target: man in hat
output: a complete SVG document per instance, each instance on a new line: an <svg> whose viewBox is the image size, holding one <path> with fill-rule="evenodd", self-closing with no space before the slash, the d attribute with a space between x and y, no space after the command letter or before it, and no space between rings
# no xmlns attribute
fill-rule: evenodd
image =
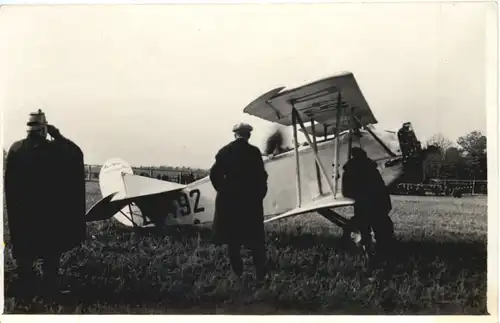
<svg viewBox="0 0 500 323"><path fill-rule="evenodd" d="M416 136L413 130L412 126L410 122L404 122L401 128L397 133L401 148L404 160L406 161L408 159L415 156L416 153L420 152L421 148L421 145Z"/></svg>
<svg viewBox="0 0 500 323"><path fill-rule="evenodd" d="M417 138L410 122L405 122L399 130L397 134L399 141L402 154L403 158L404 177L400 179L411 183L420 183L424 175L422 169L422 165L423 159L421 144Z"/></svg>
<svg viewBox="0 0 500 323"><path fill-rule="evenodd" d="M358 147L352 147L352 157L343 167L344 171L342 179L342 192L344 196L355 200L354 209L355 214L351 222L351 228L355 227L361 232L362 238L361 243L368 248L372 242L371 229L373 229L375 236L377 257L375 265L379 265L380 257L387 256L394 238L394 226L389 214L392 208L392 205L389 192L375 162L369 158L364 150Z"/></svg>
<svg viewBox="0 0 500 323"><path fill-rule="evenodd" d="M14 143L8 151L5 167L5 192L11 248L16 262L21 292L29 294L24 296L33 296L37 276L33 270L33 262L40 257L43 261L44 292L49 292L59 287L58 273L60 257L62 253L75 247L84 239L86 231L85 218L85 184L83 154L79 147L61 134L57 128L48 124L44 112L40 111L31 114L27 126L27 137ZM47 140L48 133L54 140Z"/></svg>
<svg viewBox="0 0 500 323"><path fill-rule="evenodd" d="M265 169L260 150L248 142L251 135L252 127L244 122L233 126L235 140L220 149L216 155L215 162L210 171L210 177L212 184L217 192L216 201L216 207L213 227L214 233L214 242L218 244L227 244L231 266L234 273L237 277L241 277L243 270L243 264L240 252L241 246L245 246L252 250L257 279L261 281L265 278L266 270L266 257L263 206L263 200L267 193L267 173Z"/></svg>

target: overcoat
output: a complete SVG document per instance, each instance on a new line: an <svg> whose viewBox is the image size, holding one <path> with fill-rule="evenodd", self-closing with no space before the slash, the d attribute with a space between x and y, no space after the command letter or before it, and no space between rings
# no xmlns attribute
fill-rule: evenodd
<svg viewBox="0 0 500 323"><path fill-rule="evenodd" d="M372 160L366 157L360 157L349 160L344 166L344 171L342 179L342 192L344 196L355 200L354 208L356 214L360 216L371 215L375 218L385 216L391 211L392 207L389 191L380 173L377 168L377 164Z"/></svg>
<svg viewBox="0 0 500 323"><path fill-rule="evenodd" d="M239 244L249 246L265 242L263 200L267 193L267 181L268 175L265 169L260 150L243 139L239 138L220 149L216 156L215 162L210 171L210 177L212 184L217 192L213 228L213 241L217 244Z"/></svg>
<svg viewBox="0 0 500 323"><path fill-rule="evenodd" d="M16 258L20 256L36 258L56 254L70 250L82 242L86 234L85 214L86 202L85 182L83 154L79 147L67 138L59 136L52 141L45 140L37 143L29 138L15 142L8 151L5 167L5 198L7 210L7 216L13 255Z"/></svg>

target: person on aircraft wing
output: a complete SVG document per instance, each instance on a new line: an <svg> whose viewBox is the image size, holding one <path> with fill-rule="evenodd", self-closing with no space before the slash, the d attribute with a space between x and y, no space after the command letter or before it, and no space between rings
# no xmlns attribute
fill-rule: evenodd
<svg viewBox="0 0 500 323"><path fill-rule="evenodd" d="M229 258L233 272L239 278L243 272L243 262L240 254L241 246L245 246L252 250L257 279L260 281L264 280L266 273L266 253L265 242L263 200L267 193L267 181L268 175L265 169L260 150L248 142L251 135L252 127L244 122L232 127L236 139L220 149L216 155L215 162L210 170L210 181L217 192L213 228L213 240L215 244L228 244Z"/></svg>
<svg viewBox="0 0 500 323"><path fill-rule="evenodd" d="M410 158L420 151L421 147L420 143L417 139L410 122L405 122L402 127L397 133L404 160L406 161L409 157Z"/></svg>
<svg viewBox="0 0 500 323"><path fill-rule="evenodd" d="M39 258L43 259L43 272L44 292L56 291L59 286L58 271L61 254L79 245L86 235L85 212L86 205L85 196L85 173L83 161L83 154L79 147L67 138L63 137L57 128L47 123L44 113L39 109L38 112L30 114L26 138L13 143L8 152L5 165L5 196L12 253L17 265L19 291L26 296L33 296L37 276L33 270L33 262ZM46 139L48 133L54 140Z"/></svg>
<svg viewBox="0 0 500 323"><path fill-rule="evenodd" d="M362 244L368 246L371 242L371 229L373 229L375 235L377 256L387 255L394 237L394 226L389 214L392 208L392 205L388 189L385 184L375 162L369 158L364 150L358 147L352 147L352 157L343 167L344 171L342 179L342 192L345 197L351 198L355 201L354 208L354 215L351 224L360 230L362 235Z"/></svg>

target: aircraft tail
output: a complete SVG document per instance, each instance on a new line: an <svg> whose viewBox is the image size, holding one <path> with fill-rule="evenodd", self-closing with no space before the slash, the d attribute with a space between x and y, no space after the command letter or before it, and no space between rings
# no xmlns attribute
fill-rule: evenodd
<svg viewBox="0 0 500 323"><path fill-rule="evenodd" d="M126 226L145 226L151 221L148 217L143 215L138 205L142 199L150 199L163 193L178 191L186 187L185 185L134 175L133 171L129 164L119 158L115 158L107 161L102 167L99 176L99 183L102 199L90 208L86 216L86 222L110 219L113 217Z"/></svg>
<svg viewBox="0 0 500 323"><path fill-rule="evenodd" d="M130 165L121 159L115 158L107 161L102 167L99 176L99 183L102 196L105 197L111 194L116 194L111 201L130 199L164 193L171 191L181 190L187 186L184 185L167 181L159 180L138 175L135 175Z"/></svg>

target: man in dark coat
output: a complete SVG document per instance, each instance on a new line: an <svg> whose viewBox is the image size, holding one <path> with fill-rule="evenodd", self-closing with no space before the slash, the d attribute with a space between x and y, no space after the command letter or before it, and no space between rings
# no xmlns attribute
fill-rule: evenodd
<svg viewBox="0 0 500 323"><path fill-rule="evenodd" d="M14 143L8 152L5 167L5 195L12 252L17 264L18 278L24 292L32 293L36 276L33 270L33 263L36 259L43 258L44 287L52 290L59 287L58 273L60 258L63 253L79 245L86 235L85 212L86 205L85 196L85 176L82 152L78 146L68 139L62 136L57 128L48 124L42 111L30 115L27 138ZM52 137L52 141L47 140L47 133Z"/></svg>
<svg viewBox="0 0 500 323"><path fill-rule="evenodd" d="M415 154L419 153L421 149L421 144L418 140L413 130L410 122L405 122L402 127L397 134L400 144L402 152L403 157L406 161L409 157L410 158L415 156Z"/></svg>
<svg viewBox="0 0 500 323"><path fill-rule="evenodd" d="M250 125L242 123L234 127L235 140L220 149L215 158L215 162L210 171L210 177L212 184L217 192L213 227L215 244L228 244L229 256L233 272L239 277L243 271L243 264L240 253L240 249L242 245L252 250L257 279L264 280L266 272L265 264L266 260L263 201L267 193L267 180L268 176L264 166L260 150L248 142L252 129Z"/></svg>
<svg viewBox="0 0 500 323"><path fill-rule="evenodd" d="M389 192L377 167L377 165L373 160L369 159L365 151L357 146L352 149L352 158L344 166L344 173L342 179L342 192L344 196L355 200L354 209L355 214L350 225L359 229L362 235L362 244L368 247L371 243L371 229L373 229L375 235L377 255L383 255L387 256L394 238L394 226L389 214L392 208L392 205Z"/></svg>

